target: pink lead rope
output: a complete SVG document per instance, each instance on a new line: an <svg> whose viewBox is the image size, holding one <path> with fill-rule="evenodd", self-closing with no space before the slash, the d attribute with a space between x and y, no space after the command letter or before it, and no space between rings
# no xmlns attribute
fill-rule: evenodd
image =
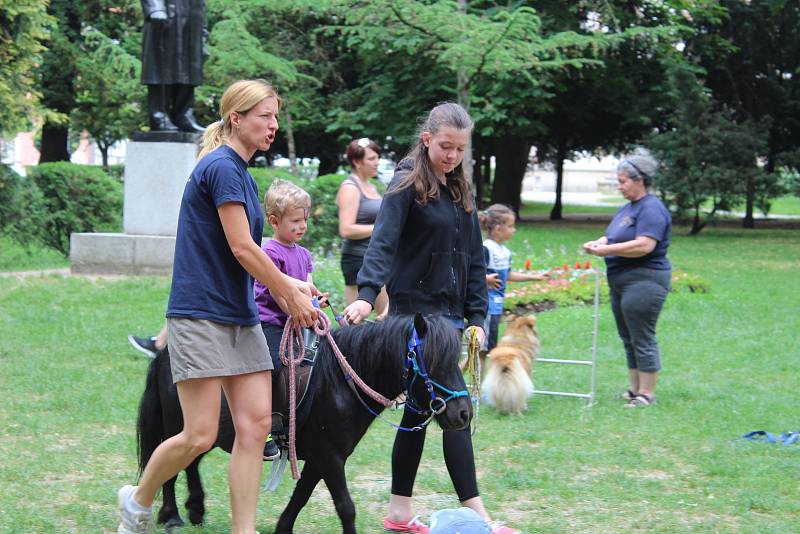
<svg viewBox="0 0 800 534"><path fill-rule="evenodd" d="M305 350L301 328L292 317L289 317L284 329L279 351L281 361L289 373L289 458L293 477L296 481L300 476L297 467L296 440L296 368L304 358ZM347 379L351 380L368 396L385 407L392 406L393 401L376 392L365 383L353 370L334 341L330 329L331 325L330 320L324 311L317 309L317 319L313 326L314 331L321 337L326 337ZM295 355L294 351L295 343L299 346L299 354Z"/></svg>

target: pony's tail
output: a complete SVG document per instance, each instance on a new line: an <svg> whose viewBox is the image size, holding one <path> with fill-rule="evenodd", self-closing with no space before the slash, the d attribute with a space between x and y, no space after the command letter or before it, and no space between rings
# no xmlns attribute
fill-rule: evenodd
<svg viewBox="0 0 800 534"><path fill-rule="evenodd" d="M163 439L162 407L159 393L158 368L162 363L162 358L168 358L167 350L160 350L152 361L148 369L145 389L140 401L137 425L137 447L139 475L141 475L151 456Z"/></svg>

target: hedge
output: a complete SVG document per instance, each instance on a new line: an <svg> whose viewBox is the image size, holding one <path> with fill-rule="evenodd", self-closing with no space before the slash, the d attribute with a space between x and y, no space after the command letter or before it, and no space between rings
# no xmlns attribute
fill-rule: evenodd
<svg viewBox="0 0 800 534"><path fill-rule="evenodd" d="M61 162L41 164L30 168L29 177L37 186L42 195L30 207L40 228L39 237L43 243L67 255L69 251L70 235L76 232L111 232L120 231L122 227L122 184L98 167Z"/></svg>

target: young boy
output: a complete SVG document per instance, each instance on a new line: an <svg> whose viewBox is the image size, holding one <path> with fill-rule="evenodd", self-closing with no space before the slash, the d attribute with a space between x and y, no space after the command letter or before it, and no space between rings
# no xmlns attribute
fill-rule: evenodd
<svg viewBox="0 0 800 534"><path fill-rule="evenodd" d="M311 204L311 199L307 192L289 181L277 180L269 188L264 197L264 209L267 221L273 230L273 237L262 244L262 249L283 273L298 280L312 282L313 263L309 251L296 243L305 235ZM288 317L279 306L266 287L256 280L254 286L254 294L263 331L266 337L274 367L273 373L277 374L281 366L279 355L280 342Z"/></svg>
<svg viewBox="0 0 800 534"><path fill-rule="evenodd" d="M309 193L290 182L277 179L269 188L264 197L264 209L267 221L273 230L273 238L268 240L262 245L262 249L283 273L298 280L312 282L313 263L309 251L297 243L306 232L311 203ZM275 378L282 366L279 355L279 347L288 316L279 306L266 287L257 280L254 283L254 295L263 332L266 338L274 368L272 372ZM266 444L265 459L274 459L280 455L277 445L270 439Z"/></svg>

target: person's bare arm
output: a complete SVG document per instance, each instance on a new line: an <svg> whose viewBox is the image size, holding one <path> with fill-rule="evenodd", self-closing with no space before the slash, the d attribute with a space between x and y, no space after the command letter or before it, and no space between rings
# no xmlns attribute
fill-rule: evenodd
<svg viewBox="0 0 800 534"><path fill-rule="evenodd" d="M355 186L343 184L340 188L336 200L338 208L339 228L339 233L342 238L355 240L370 237L373 231L374 225L357 224L356 221L360 198L359 192Z"/></svg>
<svg viewBox="0 0 800 534"><path fill-rule="evenodd" d="M656 246L657 240L651 237L645 236L638 236L632 240L614 244L588 243L588 247L584 244L584 249L587 253L599 256L617 256L633 258L644 256L650 253Z"/></svg>
<svg viewBox="0 0 800 534"><path fill-rule="evenodd" d="M289 277L280 272L273 262L252 239L244 206L237 202L228 202L218 206L218 212L225 235L232 253L245 270L267 287L281 308L303 326L311 327L317 318L317 313L311 302L311 297L319 293L313 285L302 281L298 284Z"/></svg>

